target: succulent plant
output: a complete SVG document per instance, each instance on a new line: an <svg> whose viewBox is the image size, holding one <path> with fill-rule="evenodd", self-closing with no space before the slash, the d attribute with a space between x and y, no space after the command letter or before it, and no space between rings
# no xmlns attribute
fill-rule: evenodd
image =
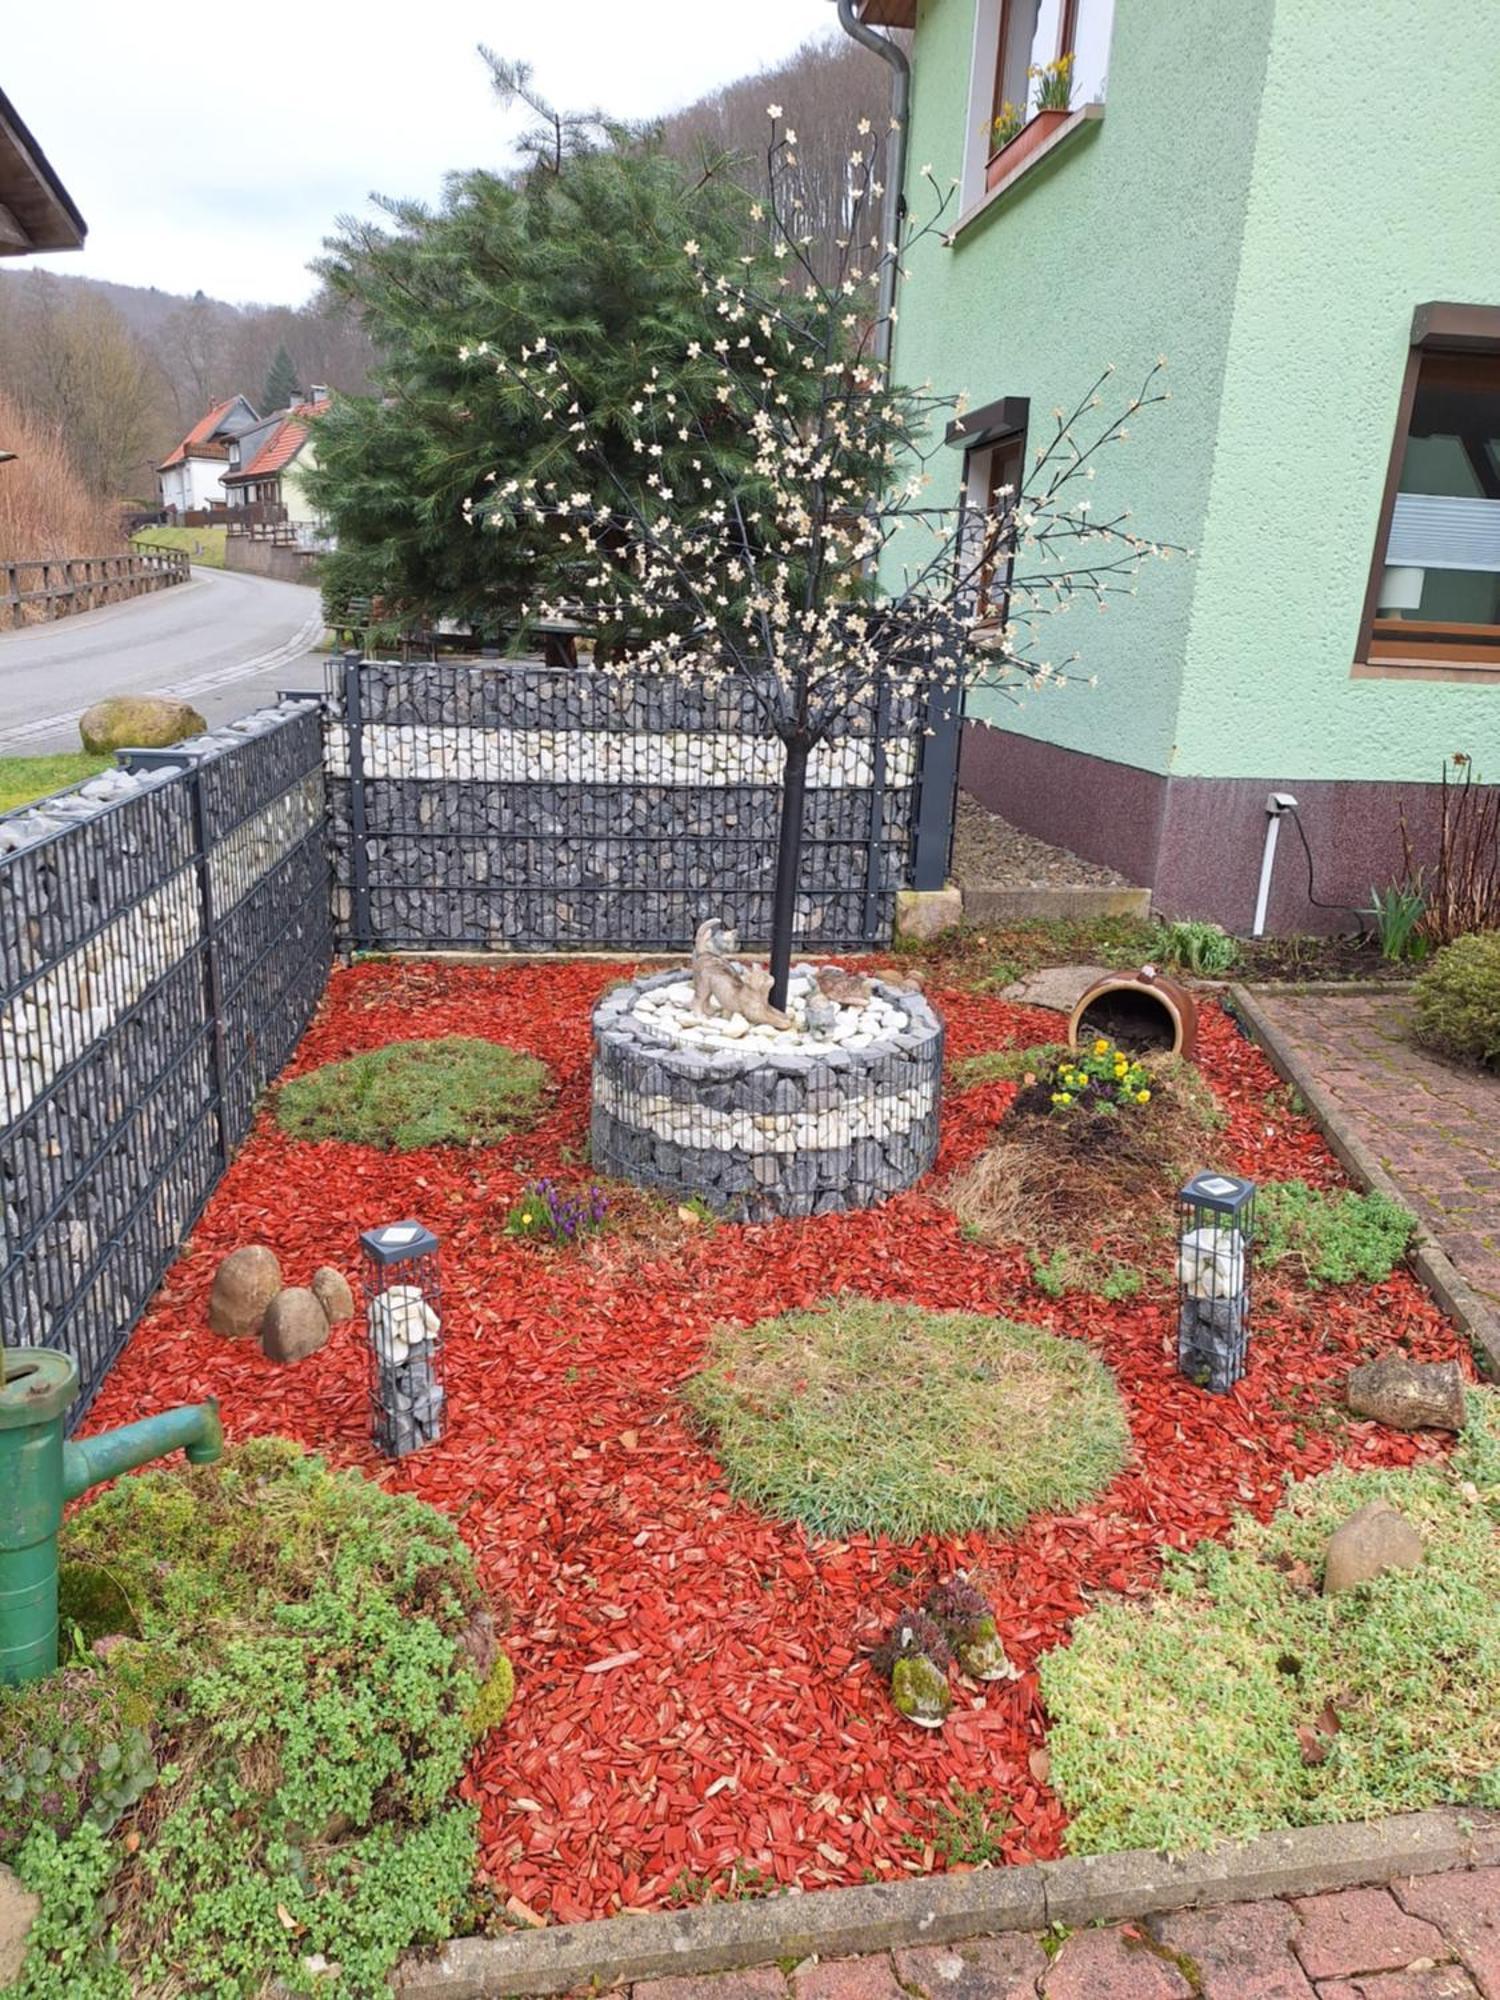
<svg viewBox="0 0 1500 2000"><path fill-rule="evenodd" d="M923 1609L906 1609L900 1613L886 1638L871 1654L871 1665L883 1678L893 1681L896 1667L901 1661L923 1657L929 1659L940 1674L945 1671L952 1657L948 1640L941 1626Z"/></svg>
<svg viewBox="0 0 1500 2000"><path fill-rule="evenodd" d="M994 1680L1008 1677L1012 1671L990 1604L963 1571L958 1571L930 1591L923 1608L941 1628L962 1670L978 1680Z"/></svg>

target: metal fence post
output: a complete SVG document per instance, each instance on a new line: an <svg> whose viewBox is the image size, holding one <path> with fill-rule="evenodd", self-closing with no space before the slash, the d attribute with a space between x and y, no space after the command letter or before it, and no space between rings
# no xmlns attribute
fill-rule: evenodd
<svg viewBox="0 0 1500 2000"><path fill-rule="evenodd" d="M203 798L201 767L195 761L183 773L189 791L203 940L205 1005L208 1014L220 1156L226 1169L232 1163L234 1144L229 1115L229 1064L223 1012L224 988L210 858L211 845Z"/></svg>
<svg viewBox="0 0 1500 2000"><path fill-rule="evenodd" d="M944 683L933 688L928 697L919 744L918 793L912 850L911 887L920 891L943 889L947 880L951 859L964 703L963 687Z"/></svg>
<svg viewBox="0 0 1500 2000"><path fill-rule="evenodd" d="M370 906L366 786L363 747L363 714L360 675L363 663L357 653L345 655L343 675L343 698L347 764L350 795L352 922L352 949L366 949L373 943Z"/></svg>
<svg viewBox="0 0 1500 2000"><path fill-rule="evenodd" d="M886 743L890 709L889 683L882 677L878 688L873 726L871 788L868 826L862 932L863 942L878 946L887 942L881 926L880 905L884 850L884 809L887 772Z"/></svg>

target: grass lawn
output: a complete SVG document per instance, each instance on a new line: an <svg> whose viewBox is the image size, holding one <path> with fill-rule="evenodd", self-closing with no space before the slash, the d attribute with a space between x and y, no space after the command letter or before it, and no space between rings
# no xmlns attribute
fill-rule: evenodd
<svg viewBox="0 0 1500 2000"><path fill-rule="evenodd" d="M194 562L209 567L224 568L226 529L223 525L193 528L177 526L153 526L141 530L131 539L134 547L165 546L186 551Z"/></svg>
<svg viewBox="0 0 1500 2000"><path fill-rule="evenodd" d="M37 757L0 757L0 812L9 811L79 782L113 766L114 758L78 751Z"/></svg>

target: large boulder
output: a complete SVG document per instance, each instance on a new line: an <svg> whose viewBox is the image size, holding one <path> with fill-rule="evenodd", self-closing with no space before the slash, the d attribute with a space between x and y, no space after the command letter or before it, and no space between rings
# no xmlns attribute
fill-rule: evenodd
<svg viewBox="0 0 1500 2000"><path fill-rule="evenodd" d="M212 1330L235 1338L259 1334L267 1306L281 1289L281 1270L274 1252L262 1245L247 1245L227 1255L219 1265L210 1296L208 1314Z"/></svg>
<svg viewBox="0 0 1500 2000"><path fill-rule="evenodd" d="M330 1331L328 1319L316 1295L310 1288L292 1287L279 1292L267 1306L261 1329L261 1349L268 1359L284 1363L296 1362L320 1350L328 1342Z"/></svg>
<svg viewBox="0 0 1500 2000"><path fill-rule="evenodd" d="M160 694L106 696L86 710L79 722L83 749L96 755L130 747L163 748L204 731L207 726L203 717L185 701Z"/></svg>
<svg viewBox="0 0 1500 2000"><path fill-rule="evenodd" d="M1424 1560L1425 1548L1421 1536L1387 1501L1375 1500L1355 1512L1332 1533L1326 1553L1323 1592L1327 1597L1371 1581L1392 1568L1416 1568Z"/></svg>
<svg viewBox="0 0 1500 2000"><path fill-rule="evenodd" d="M351 1288L343 1275L333 1267L324 1266L315 1271L311 1284L311 1289L323 1309L330 1326L343 1323L354 1316L355 1304Z"/></svg>
<svg viewBox="0 0 1500 2000"><path fill-rule="evenodd" d="M1404 1430L1431 1428L1460 1432L1465 1422L1464 1382L1457 1361L1421 1364L1393 1349L1352 1371L1346 1382L1346 1401L1353 1414Z"/></svg>

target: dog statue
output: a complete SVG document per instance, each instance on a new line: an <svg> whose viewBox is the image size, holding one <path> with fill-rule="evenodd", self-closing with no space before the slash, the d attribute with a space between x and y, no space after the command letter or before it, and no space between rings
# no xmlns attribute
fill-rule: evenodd
<svg viewBox="0 0 1500 2000"><path fill-rule="evenodd" d="M789 1029L793 1024L788 1016L768 1003L773 978L767 968L744 965L728 955L738 949L737 932L719 919L710 919L700 925L695 935L692 965L693 979L693 1011L707 1019L716 1010L725 1016L737 1013L750 1024Z"/></svg>

